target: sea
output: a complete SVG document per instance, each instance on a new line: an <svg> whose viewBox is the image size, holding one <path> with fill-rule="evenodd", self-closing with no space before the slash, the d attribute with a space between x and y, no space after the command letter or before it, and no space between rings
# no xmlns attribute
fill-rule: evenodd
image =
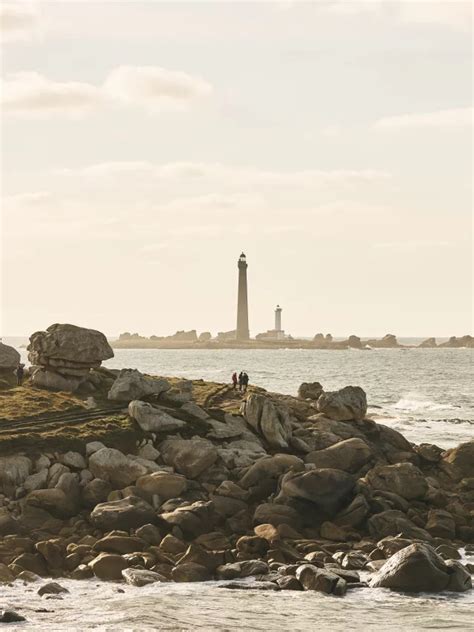
<svg viewBox="0 0 474 632"><path fill-rule="evenodd" d="M360 632L365 631L474 630L474 591L458 594L410 595L390 592L385 589L357 589L340 598L313 593L230 590L218 587L216 583L154 585L138 588L92 580L85 581L59 580L71 592L60 599L46 599L36 595L37 585L0 587L0 608L11 607L27 617L28 623L10 624L14 630L101 630L105 631L180 630L238 631L243 630ZM326 390L334 390L350 384L360 386L366 391L369 405L368 416L401 432L413 443L433 443L445 449L474 438L473 349L418 349L329 350L200 350L118 349L105 366L112 368L135 368L150 374L228 382L233 371L246 370L252 383L271 391L295 395L301 382L319 381ZM16 345L27 363L25 341L5 338L4 343Z"/></svg>

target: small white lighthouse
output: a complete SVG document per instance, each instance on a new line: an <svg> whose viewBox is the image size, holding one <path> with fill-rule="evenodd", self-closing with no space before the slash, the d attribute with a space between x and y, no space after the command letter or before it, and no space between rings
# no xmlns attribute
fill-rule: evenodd
<svg viewBox="0 0 474 632"><path fill-rule="evenodd" d="M278 304L275 310L275 325L274 330L278 333L282 331L282 325L281 327L282 321L282 316L281 318L282 310L282 309Z"/></svg>

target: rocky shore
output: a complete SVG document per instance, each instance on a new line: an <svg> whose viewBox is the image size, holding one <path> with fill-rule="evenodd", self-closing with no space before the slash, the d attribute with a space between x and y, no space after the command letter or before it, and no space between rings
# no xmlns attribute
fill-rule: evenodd
<svg viewBox="0 0 474 632"><path fill-rule="evenodd" d="M36 582L42 594L63 594L60 578L116 580L136 586L162 582L218 581L223 588L317 591L342 597L347 591L378 586L406 592L470 590L473 566L461 561L463 552L474 553L474 440L447 451L430 444L412 445L397 431L367 418L366 393L356 385L327 393L319 382L304 382L296 398L253 388L244 397L226 385L174 380L144 375L130 368L114 372L95 367L86 375L87 394L74 396L85 401L94 387L94 405L123 407L118 419L127 432L118 435L112 417L105 416L72 436L67 425L43 436L40 422L36 422L34 441L21 440L28 435L1 429L15 418L1 413L9 397L42 398L47 391L28 384L22 389L2 390L0 414L0 583Z"/></svg>

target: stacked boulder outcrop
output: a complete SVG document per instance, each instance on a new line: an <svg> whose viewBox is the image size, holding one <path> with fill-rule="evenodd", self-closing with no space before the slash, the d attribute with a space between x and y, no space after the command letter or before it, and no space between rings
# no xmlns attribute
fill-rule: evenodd
<svg viewBox="0 0 474 632"><path fill-rule="evenodd" d="M30 361L32 365L32 383L36 386L54 390L76 391L88 376L91 370L99 368L102 362L113 357L113 352L104 334L98 331L69 324L53 324L45 331L39 331L32 334L28 348Z"/></svg>
<svg viewBox="0 0 474 632"><path fill-rule="evenodd" d="M413 446L397 431L366 418L366 396L358 386L319 395L318 400L293 398L261 390L250 392L242 412L200 406L190 397L171 396L168 381L124 370L110 391L111 399L128 403L129 420L135 429L136 442L127 449L90 440L81 450L0 457L0 535L5 536L0 546L0 576L12 581L26 572L44 575L121 580L138 587L156 582L223 580L223 586L280 590L321 591L338 597L363 585L413 591L447 590L462 591L471 588L470 567L459 562L459 547L474 552L474 519L472 515L474 468L474 441L445 452L435 446ZM249 584L239 583L248 576L258 580ZM367 584L359 571L372 573Z"/></svg>

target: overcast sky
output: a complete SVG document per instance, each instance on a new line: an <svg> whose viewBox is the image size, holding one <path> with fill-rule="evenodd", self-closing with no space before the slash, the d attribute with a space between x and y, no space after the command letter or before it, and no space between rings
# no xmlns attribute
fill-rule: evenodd
<svg viewBox="0 0 474 632"><path fill-rule="evenodd" d="M334 334L422 336L463 335L471 330L472 26L469 2L356 1L278 2L63 2L3 2L2 267L2 334L25 335L59 321L97 328L112 336L124 331L166 335L180 329L223 331L235 328L238 255L244 250L248 258L250 325L252 335L272 327L274 305L282 304L284 329L294 335Z"/></svg>

